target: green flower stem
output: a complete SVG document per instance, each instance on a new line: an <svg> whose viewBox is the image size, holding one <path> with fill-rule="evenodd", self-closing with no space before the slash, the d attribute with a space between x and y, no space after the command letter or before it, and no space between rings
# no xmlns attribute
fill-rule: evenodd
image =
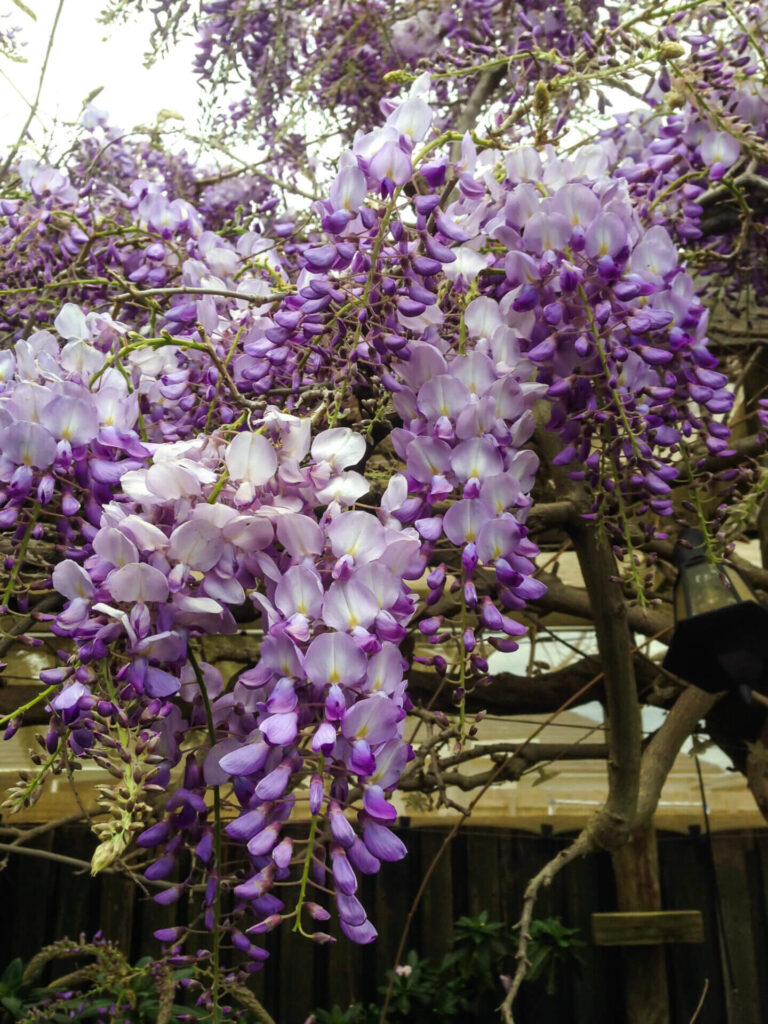
<svg viewBox="0 0 768 1024"><path fill-rule="evenodd" d="M313 815L311 819L310 829L307 842L308 843L300 882L300 888L299 895L295 912L296 918L293 928L294 932L298 932L306 937L310 937L304 930L301 923L301 911L305 901L306 895L306 891L314 846L314 839L317 827L318 819L318 815Z"/></svg>
<svg viewBox="0 0 768 1024"><path fill-rule="evenodd" d="M41 510L40 504L36 503L33 507L29 519L14 566L10 573L7 585L5 589L1 603L3 605L7 605L14 591L15 585L29 545L35 525L40 514Z"/></svg>
<svg viewBox="0 0 768 1024"><path fill-rule="evenodd" d="M0 718L0 727L15 718L21 715L44 700L58 688L54 685L48 687L32 699L9 714Z"/></svg>

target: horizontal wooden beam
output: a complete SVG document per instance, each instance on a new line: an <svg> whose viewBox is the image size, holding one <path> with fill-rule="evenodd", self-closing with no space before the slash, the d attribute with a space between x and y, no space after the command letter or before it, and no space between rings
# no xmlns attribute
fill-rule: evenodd
<svg viewBox="0 0 768 1024"><path fill-rule="evenodd" d="M700 911L685 911L620 912L606 913L593 913L591 917L593 942L599 946L622 946L655 945L665 943L704 943L703 919Z"/></svg>

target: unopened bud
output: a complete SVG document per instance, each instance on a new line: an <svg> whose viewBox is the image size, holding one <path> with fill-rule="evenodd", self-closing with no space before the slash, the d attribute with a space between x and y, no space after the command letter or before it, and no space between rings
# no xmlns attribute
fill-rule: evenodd
<svg viewBox="0 0 768 1024"><path fill-rule="evenodd" d="M535 114L541 118L545 117L549 113L550 105L550 95L548 87L543 81L539 81L536 85L534 92L533 103L533 109Z"/></svg>

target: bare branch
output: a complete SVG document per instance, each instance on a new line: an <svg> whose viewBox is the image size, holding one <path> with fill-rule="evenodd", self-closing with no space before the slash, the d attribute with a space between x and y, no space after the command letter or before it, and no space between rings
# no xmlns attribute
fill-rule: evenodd
<svg viewBox="0 0 768 1024"><path fill-rule="evenodd" d="M656 809L662 789L682 745L695 729L699 721L706 716L722 695L709 693L690 685L680 695L661 726L648 743L642 755L636 816L636 824L644 824L650 821Z"/></svg>
<svg viewBox="0 0 768 1024"><path fill-rule="evenodd" d="M522 912L519 924L520 936L516 955L518 963L510 987L500 1008L504 1024L514 1024L512 1005L527 972L528 965L527 950L530 937L530 926L536 901L540 891L549 887L557 874L573 860L593 851L596 847L589 826L576 837L571 845L562 850L537 873L528 884L525 892Z"/></svg>

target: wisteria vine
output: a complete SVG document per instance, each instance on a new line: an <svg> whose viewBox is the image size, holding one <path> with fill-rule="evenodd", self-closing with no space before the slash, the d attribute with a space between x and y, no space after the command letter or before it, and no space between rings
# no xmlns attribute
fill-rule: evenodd
<svg viewBox="0 0 768 1024"><path fill-rule="evenodd" d="M628 596L643 605L652 599L639 545L664 539L680 513L675 487L690 487L687 508L708 531L713 558L728 509L755 481L729 464L735 391L708 343L709 312L741 293L746 275L761 307L765 235L734 219L765 169L765 13L755 5L742 22L726 3L637 17L613 4L523 5L465 2L434 17L430 5L202 3L196 71L225 84L233 67L247 68L247 92L218 123L262 132L266 155L260 170L200 169L188 156L121 133L89 105L68 156L58 167L17 160L1 201L0 524L5 555L2 610L9 617L47 623L62 643L58 666L40 673L51 721L35 758L41 769L20 781L9 804L28 807L48 776L74 761L95 763L116 778L104 794L93 871L118 863L135 844L150 853L145 875L163 906L187 896L200 907L192 925L157 932L173 963L187 963L184 944L197 925L213 933L211 1005L216 1009L224 940L258 970L266 956L261 936L283 923L321 943L333 940L315 925L335 913L347 938L367 944L377 932L357 894L360 877L404 856L391 797L413 751L406 735L410 667L426 665L450 685L466 743L466 697L488 680L487 648L513 652L524 630L519 613L544 594L528 519L549 478L566 480L583 514L607 532L623 565ZM309 91L334 100L333 174L317 186L301 133L286 130L280 108ZM227 681L205 658L206 637L235 635L241 622L259 623L259 661ZM630 88L643 108L573 143L562 135L579 112L603 113L608 86ZM166 42L180 29L189 3L150 3ZM10 737L22 722L22 709L2 722ZM280 40L300 40L286 62ZM642 96L629 83L646 74Z"/></svg>

